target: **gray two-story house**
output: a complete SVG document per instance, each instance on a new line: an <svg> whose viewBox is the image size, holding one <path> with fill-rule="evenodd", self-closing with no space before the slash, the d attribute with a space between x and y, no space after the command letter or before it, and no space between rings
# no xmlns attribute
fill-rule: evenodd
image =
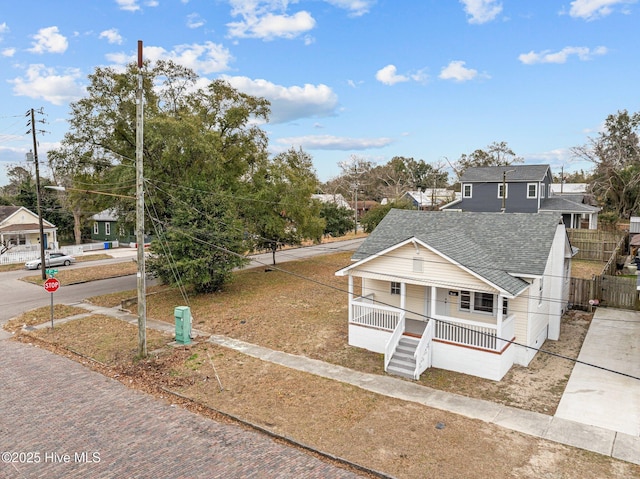
<svg viewBox="0 0 640 479"><path fill-rule="evenodd" d="M461 197L442 207L441 210L453 210L475 212L537 213L547 211L561 214L567 228L597 229L597 215L600 209L585 202L583 197L556 195L552 189L553 178L549 165L511 165L506 166L476 167L468 168L460 178L461 188Z"/></svg>

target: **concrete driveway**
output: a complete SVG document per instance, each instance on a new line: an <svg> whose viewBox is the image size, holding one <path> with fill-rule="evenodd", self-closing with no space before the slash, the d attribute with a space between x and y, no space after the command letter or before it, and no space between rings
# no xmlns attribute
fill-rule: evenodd
<svg viewBox="0 0 640 479"><path fill-rule="evenodd" d="M555 415L557 417L604 428L634 436L640 436L640 323L640 312L598 307L590 326L578 358L580 361L627 374L634 378L578 363L574 368Z"/></svg>

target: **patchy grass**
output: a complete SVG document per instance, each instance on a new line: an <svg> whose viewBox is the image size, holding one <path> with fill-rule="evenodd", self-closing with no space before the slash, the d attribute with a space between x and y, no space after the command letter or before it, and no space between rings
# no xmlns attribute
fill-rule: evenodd
<svg viewBox="0 0 640 479"><path fill-rule="evenodd" d="M191 297L189 301L192 312L194 328L209 334L220 334L277 350L302 355L368 373L383 374L383 355L348 345L348 313L347 278L333 276L334 272L349 263L351 253L340 253L279 265L285 272L262 267L235 273L233 282L222 292ZM422 375L419 383L436 389L552 415L558 404L574 362L544 354L538 354L528 367L513 367L500 383L446 370L431 368ZM590 323L591 314L573 311L563 318L560 341L546 341L543 348L576 359ZM173 308L184 303L178 291L165 286L151 289L162 294L149 295L147 301L147 315L152 318L173 322ZM121 299L135 297L135 290L119 294L91 298L91 302L105 306L119 305ZM356 281L356 293L360 286Z"/></svg>
<svg viewBox="0 0 640 479"><path fill-rule="evenodd" d="M576 278L587 279L591 279L595 275L601 275L605 266L605 263L599 261L577 260L572 260L571 265L571 276Z"/></svg>
<svg viewBox="0 0 640 479"><path fill-rule="evenodd" d="M23 335L44 340L52 345L76 352L108 365L120 365L129 363L136 357L138 348L138 330L137 325L132 325L115 318L103 315L93 315L58 325L53 329L47 328L28 332ZM172 340L172 336L153 330L147 330L147 346L149 351L163 347Z"/></svg>
<svg viewBox="0 0 640 479"><path fill-rule="evenodd" d="M58 272L55 277L59 280L61 285L67 285L80 283L135 274L137 270L137 263L133 261L102 265L98 267L91 267L71 269L58 268ZM36 284L41 284L44 282L40 274L32 276L28 276L20 279L24 281Z"/></svg>
<svg viewBox="0 0 640 479"><path fill-rule="evenodd" d="M51 307L42 307L30 311L24 312L19 316L10 320L3 326L5 330L15 332L19 330L24 326L34 326L49 322L51 318ZM60 304L54 304L54 319L60 319L79 314L85 313L88 311L82 308Z"/></svg>
<svg viewBox="0 0 640 479"><path fill-rule="evenodd" d="M116 319L95 316L91 318L71 322L53 330L44 330L20 335L23 341L35 341L59 352L64 348L98 360L102 365L88 364L127 385L181 403L195 412L217 418L217 412L236 417L330 454L400 478L438 477L443 479L465 477L560 477L567 478L638 477L640 467L512 431L447 412L376 394L348 385L269 363L205 342L175 348L162 346L168 339L162 336L149 340L157 349L149 359L134 361L137 328Z"/></svg>

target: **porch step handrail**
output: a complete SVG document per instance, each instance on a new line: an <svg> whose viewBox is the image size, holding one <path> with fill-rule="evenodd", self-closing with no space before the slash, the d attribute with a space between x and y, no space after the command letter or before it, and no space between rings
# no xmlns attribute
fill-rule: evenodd
<svg viewBox="0 0 640 479"><path fill-rule="evenodd" d="M397 325L391 336L387 341L385 345L384 368L385 373L396 349L400 341L405 330L405 315L402 311Z"/></svg>
<svg viewBox="0 0 640 479"><path fill-rule="evenodd" d="M434 325L435 321L429 320L415 351L414 356L416 367L414 373L414 379L418 380L423 372L431 366L432 346L432 342L434 331Z"/></svg>

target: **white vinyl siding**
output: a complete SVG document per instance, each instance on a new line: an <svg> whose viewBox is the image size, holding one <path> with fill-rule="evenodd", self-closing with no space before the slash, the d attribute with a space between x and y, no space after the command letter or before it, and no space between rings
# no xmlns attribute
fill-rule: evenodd
<svg viewBox="0 0 640 479"><path fill-rule="evenodd" d="M444 258L420 246L420 255L425 266L423 273L413 273L413 260L415 256L415 248L413 244L408 244L393 250L383 256L378 257L362 264L360 268L354 268L353 275L358 277L382 280L388 282L402 278L403 282L443 287L454 290L472 290L492 292L497 295L488 284ZM389 289L388 285L385 290Z"/></svg>

